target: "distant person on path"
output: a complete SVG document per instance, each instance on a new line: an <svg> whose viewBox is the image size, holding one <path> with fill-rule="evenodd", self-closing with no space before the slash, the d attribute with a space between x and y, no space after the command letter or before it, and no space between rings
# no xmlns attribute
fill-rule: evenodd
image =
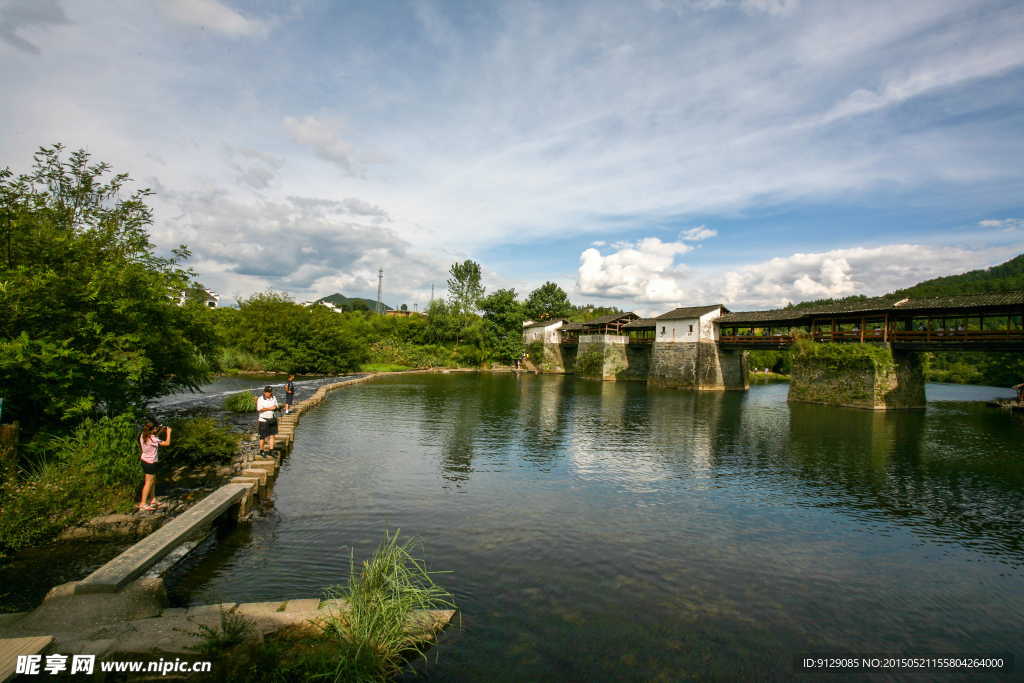
<svg viewBox="0 0 1024 683"><path fill-rule="evenodd" d="M275 436L278 432L276 411L281 410L277 400L273 395L272 387L268 385L264 389L264 395L257 399L258 427L259 451L263 453L265 440L269 440L269 449L273 451Z"/></svg>
<svg viewBox="0 0 1024 683"><path fill-rule="evenodd" d="M142 491L139 509L145 511L153 511L162 504L156 500L155 485L155 477L157 473L158 451L158 446L166 446L170 445L171 431L170 427L161 427L150 421L145 424L139 439L141 450L141 464L144 475L144 485ZM162 430L166 433L163 442L158 438L157 433Z"/></svg>
<svg viewBox="0 0 1024 683"><path fill-rule="evenodd" d="M290 408L294 401L294 382L295 374L290 373L286 384L286 388L285 405L286 403L285 413L290 415Z"/></svg>

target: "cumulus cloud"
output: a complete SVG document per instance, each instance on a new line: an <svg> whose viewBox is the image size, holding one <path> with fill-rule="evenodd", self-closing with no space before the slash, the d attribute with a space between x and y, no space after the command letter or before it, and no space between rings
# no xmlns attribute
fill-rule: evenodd
<svg viewBox="0 0 1024 683"><path fill-rule="evenodd" d="M384 266L388 282L387 293L395 301L417 301L428 295L430 283L442 280L449 263L439 257L417 252L394 231L346 217L362 211L377 219L385 212L365 201L291 197L281 201L238 199L224 189L211 184L197 190L166 195L178 208L177 217L158 224L160 242L187 243L194 256L190 264L203 274L203 282L230 296L245 296L269 286L286 291L299 298L316 298L338 291L351 295L375 294L377 269Z"/></svg>
<svg viewBox="0 0 1024 683"><path fill-rule="evenodd" d="M617 243L615 253L604 256L595 248L586 249L581 255L578 272L577 287L582 295L616 299L627 298L649 303L678 302L684 298L684 293L677 282L686 274L673 266L676 256L693 250L693 246L679 242L663 243L659 238L646 238L636 243Z"/></svg>
<svg viewBox="0 0 1024 683"><path fill-rule="evenodd" d="M217 0L161 0L156 3L163 16L174 24L182 28L193 29L197 28L219 34L234 39L246 37L265 37L269 29L266 23L245 16Z"/></svg>
<svg viewBox="0 0 1024 683"><path fill-rule="evenodd" d="M287 199L296 206L301 206L307 211L315 211L321 213L330 213L370 218L374 224L378 224L392 221L385 210L364 200L354 197L349 197L342 200L338 200L292 196Z"/></svg>
<svg viewBox="0 0 1024 683"><path fill-rule="evenodd" d="M957 247L898 244L879 247L842 249L821 253L800 253L738 268L725 274L720 285L711 285L712 290L719 291L722 301L734 308L770 308L807 300L863 294L871 296L884 294L929 279L989 266L1012 256L1016 251L1006 248L996 248L973 250Z"/></svg>
<svg viewBox="0 0 1024 683"><path fill-rule="evenodd" d="M709 229L704 226L700 226L681 233L680 238L681 239L689 241L698 241L717 236L717 231L713 229Z"/></svg>
<svg viewBox="0 0 1024 683"><path fill-rule="evenodd" d="M66 25L71 23L56 0L8 0L0 4L0 39L23 52L35 55L41 55L39 47L17 34L20 30L33 27L45 27L53 25Z"/></svg>

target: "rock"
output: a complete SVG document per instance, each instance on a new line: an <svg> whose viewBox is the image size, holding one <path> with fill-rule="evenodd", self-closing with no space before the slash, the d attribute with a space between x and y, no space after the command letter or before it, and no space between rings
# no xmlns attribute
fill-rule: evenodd
<svg viewBox="0 0 1024 683"><path fill-rule="evenodd" d="M74 590L76 582L66 583L51 589L40 607L16 622L19 629L44 631L55 634L71 627L77 632L97 626L115 626L120 622L158 616L167 604L167 593L162 578L142 578L129 583L118 593L75 595Z"/></svg>

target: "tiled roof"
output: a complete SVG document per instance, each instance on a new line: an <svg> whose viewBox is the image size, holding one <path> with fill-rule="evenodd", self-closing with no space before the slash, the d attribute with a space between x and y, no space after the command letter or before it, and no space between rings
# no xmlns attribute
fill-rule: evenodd
<svg viewBox="0 0 1024 683"><path fill-rule="evenodd" d="M617 321L630 316L635 316L635 314L631 312L627 312L625 313L609 314L592 319L584 322L583 325L589 327Z"/></svg>
<svg viewBox="0 0 1024 683"><path fill-rule="evenodd" d="M1024 305L1024 291L1010 291L1006 292L920 298L908 299L894 306L898 310L918 310L922 309L990 307L1015 306Z"/></svg>
<svg viewBox="0 0 1024 683"><path fill-rule="evenodd" d="M641 318L623 325L623 329L642 329L655 328L657 323L657 318Z"/></svg>
<svg viewBox="0 0 1024 683"><path fill-rule="evenodd" d="M717 309L721 308L724 313L728 313L728 309L720 304L715 305L709 305L693 307L677 308L669 312L656 317L655 319L660 320L695 318L699 317Z"/></svg>
<svg viewBox="0 0 1024 683"><path fill-rule="evenodd" d="M777 310L739 312L726 314L714 320L715 323L723 324L735 324L769 322L794 322L804 321L807 316L806 309L783 309Z"/></svg>
<svg viewBox="0 0 1024 683"><path fill-rule="evenodd" d="M559 328L560 331L580 331L583 329L583 325L579 323L568 323Z"/></svg>
<svg viewBox="0 0 1024 683"><path fill-rule="evenodd" d="M564 318L557 318L555 319L533 322L524 325L524 328L545 327L555 324L559 322L565 322Z"/></svg>

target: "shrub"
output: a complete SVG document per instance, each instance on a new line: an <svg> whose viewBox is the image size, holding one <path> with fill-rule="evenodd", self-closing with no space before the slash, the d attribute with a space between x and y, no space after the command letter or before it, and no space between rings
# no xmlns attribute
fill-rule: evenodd
<svg viewBox="0 0 1024 683"><path fill-rule="evenodd" d="M235 454L240 438L225 427L218 427L212 418L195 418L170 421L169 425L172 429L171 444L161 450L161 458L176 465L195 465L228 460Z"/></svg>
<svg viewBox="0 0 1024 683"><path fill-rule="evenodd" d="M603 377L604 371L604 355L599 349L592 349L584 354L578 356L575 363L575 372L578 376L585 377Z"/></svg>

